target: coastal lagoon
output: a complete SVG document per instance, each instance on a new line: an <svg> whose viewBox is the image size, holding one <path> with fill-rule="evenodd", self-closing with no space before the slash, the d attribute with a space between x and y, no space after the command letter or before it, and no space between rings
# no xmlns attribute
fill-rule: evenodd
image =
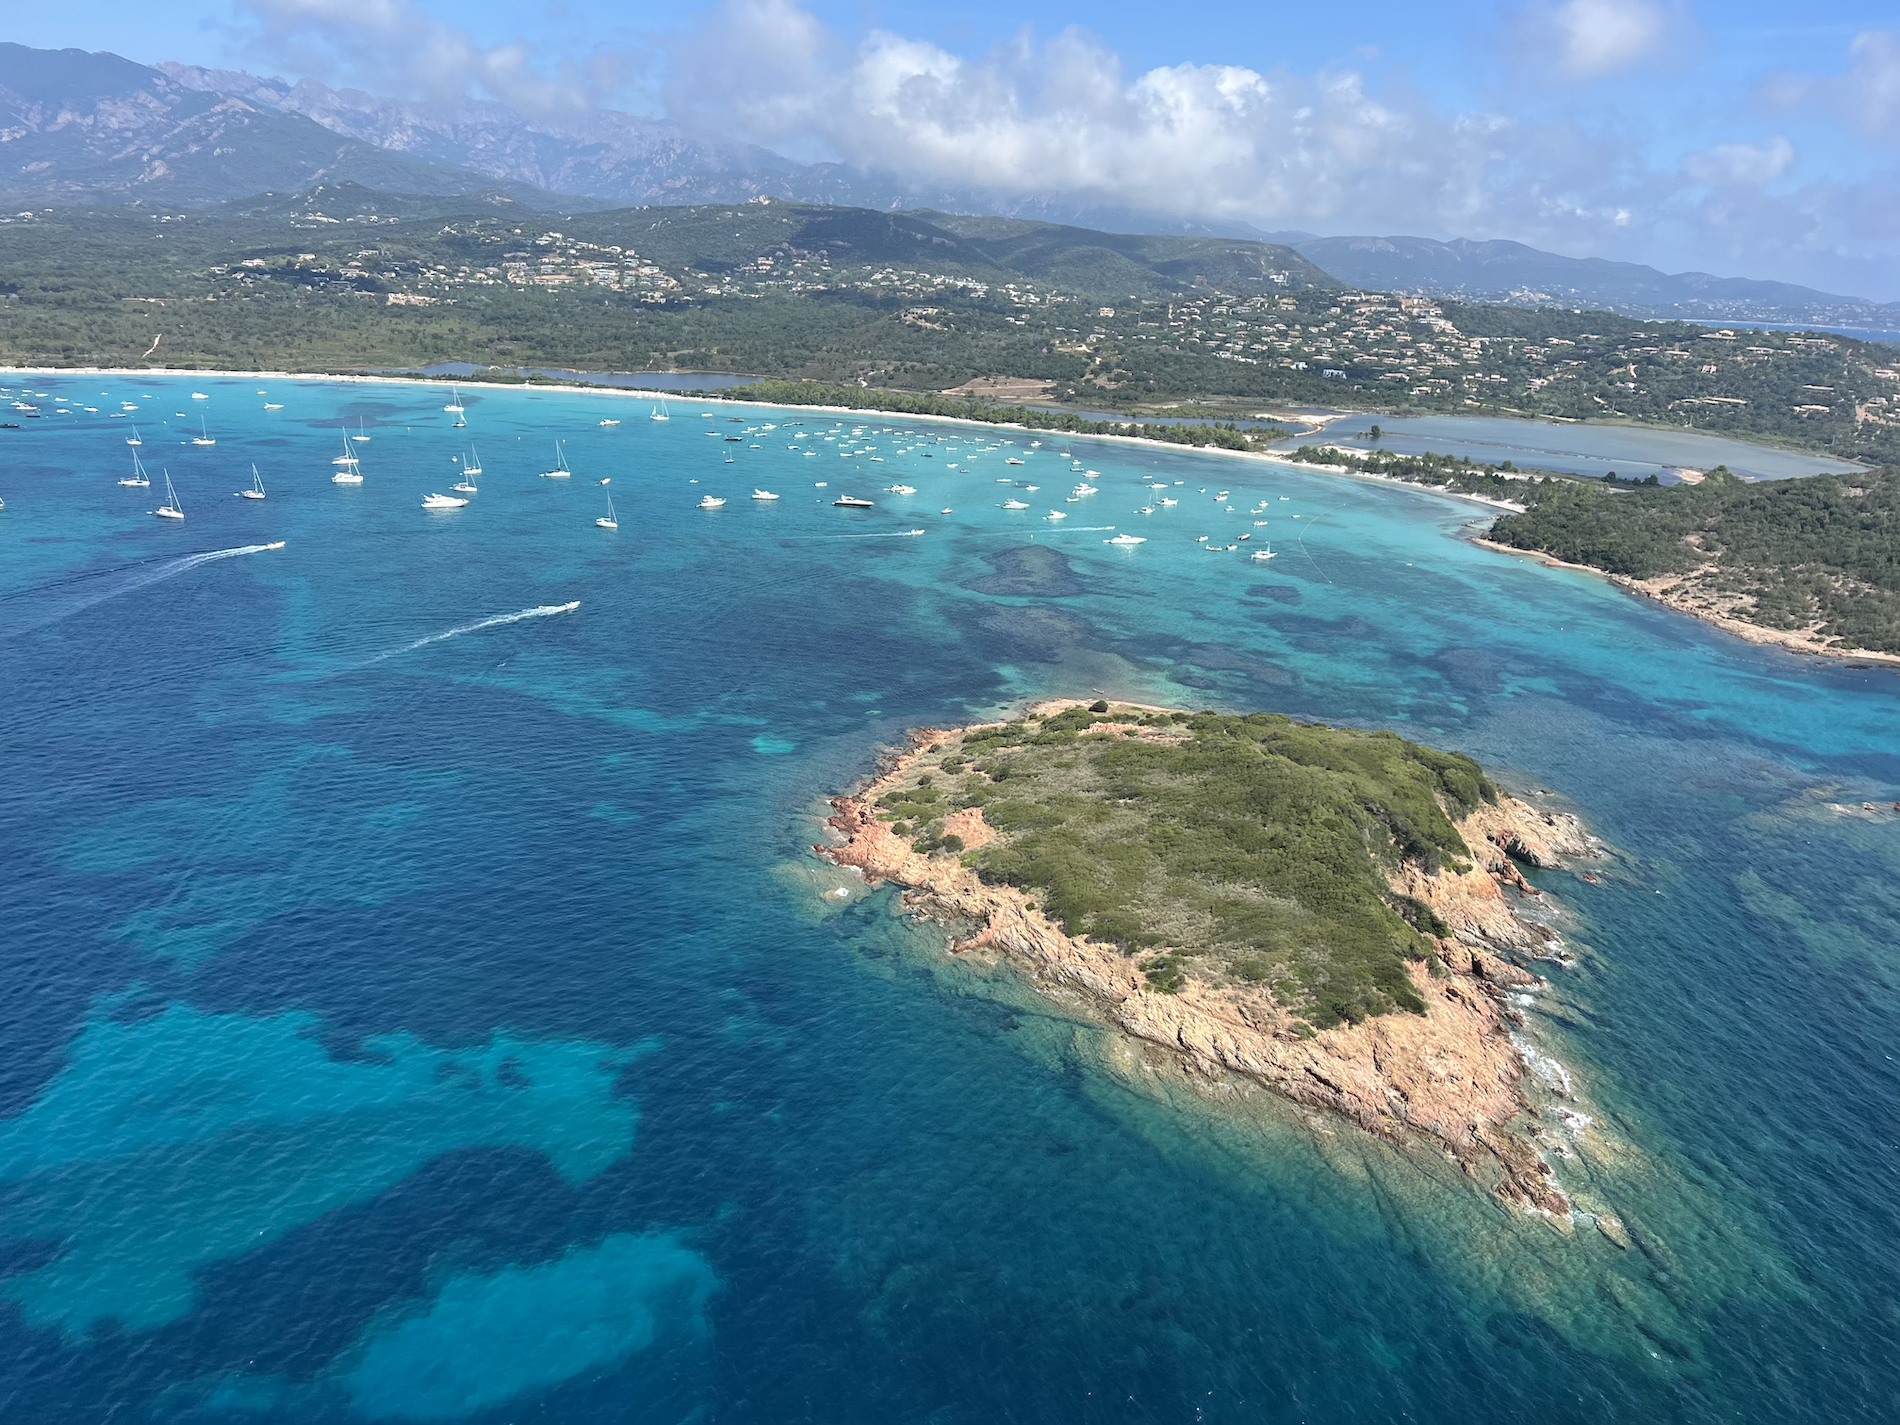
<svg viewBox="0 0 1900 1425"><path fill-rule="evenodd" d="M1565 422L1474 416L1387 416L1355 414L1329 424L1323 439L1357 449L1381 449L1402 455L1440 454L1494 465L1509 461L1521 469L1554 471L1600 478L1613 472L1625 479L1643 479L1654 473L1666 483L1679 483L1672 471L1685 468L1702 472L1722 463L1747 480L1774 480L1865 469L1852 461L1765 446L1700 432L1593 422ZM1383 436L1375 445L1367 436L1371 425L1380 424ZM1320 438L1312 437L1288 442L1289 449Z"/></svg>
<svg viewBox="0 0 1900 1425"><path fill-rule="evenodd" d="M28 376L24 388L99 408L5 432L0 480L0 921L9 979L0 1047L0 1415L27 1421L1350 1421L1890 1421L1900 1408L1891 1311L1900 1270L1900 962L1900 678L1751 646L1574 573L1466 543L1477 505L1255 460L956 425L677 401L663 424L640 397L529 390L465 391L466 430L430 385L91 376ZM945 934L810 856L825 804L913 726L961 724L1035 696L1097 695L1378 726L1480 758L1511 789L1578 812L1616 849L1598 878L1536 872L1573 956L1525 1006L1524 1043L1557 1102L1547 1142L1565 1185L1629 1225L1631 1246L1508 1212L1437 1163L1232 1089L1192 1084L1009 978L944 958ZM136 400L145 462L174 479L188 519L154 520L155 492L116 486L131 464L119 399ZM473 439L485 472L467 509L425 513ZM362 487L330 483L344 427L364 433ZM269 499L236 500L256 462ZM559 438L574 475L550 481Z"/></svg>

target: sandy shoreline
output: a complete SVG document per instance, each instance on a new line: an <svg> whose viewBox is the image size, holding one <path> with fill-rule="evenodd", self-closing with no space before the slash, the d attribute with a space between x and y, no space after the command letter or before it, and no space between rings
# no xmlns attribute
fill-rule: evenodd
<svg viewBox="0 0 1900 1425"><path fill-rule="evenodd" d="M1804 633L1762 627L1706 609L1668 587L1557 558L1545 552L1514 547L1474 535L1469 542L1500 553L1537 560L1549 568L1565 569L1593 575L1631 594L1661 604L1674 612L1698 619L1755 645L1777 647L1792 653L1868 663L1900 669L1900 655L1837 647Z"/></svg>
<svg viewBox="0 0 1900 1425"><path fill-rule="evenodd" d="M656 397L758 406L764 409L897 421L919 421L1025 432L1034 435L1075 440L1109 441L1174 452L1231 457L1405 488L1436 496L1519 513L1521 506L1329 465L1312 465L1264 452L1230 450L1212 446L1190 446L1151 438L1045 430L1010 422L975 421L966 417L919 414L870 408L766 402L720 393L693 395L656 388L609 387L545 382L505 386L446 377L244 371L178 368L41 367L0 367L0 375L101 376L140 377L164 376L283 381L345 382L359 384L408 384L439 388L469 386L472 391L495 385L497 389L610 396L650 402Z"/></svg>
<svg viewBox="0 0 1900 1425"><path fill-rule="evenodd" d="M1307 463L1264 452L1230 450L1212 446L1189 446L1143 437L1046 431L1013 423L971 421L967 418L852 407L773 403L720 394L692 396L646 388L541 383L501 388L616 397L650 402L656 394L685 399L869 419L918 421L1019 431L1078 440L1108 441L1180 453L1221 456L1273 464L1290 469L1339 476L1519 514L1522 505L1333 465ZM1792 652L1900 666L1900 655L1838 649L1802 634L1768 629L1695 607L1634 581L1583 565L1570 564L1543 553L1518 549L1475 537L1471 542L1498 552L1541 559L1547 566L1569 568L1598 575L1630 592L1707 623L1757 645L1776 646ZM178 368L42 367L0 367L0 375L173 376L253 380L407 384L437 388L494 384L436 377L246 371Z"/></svg>

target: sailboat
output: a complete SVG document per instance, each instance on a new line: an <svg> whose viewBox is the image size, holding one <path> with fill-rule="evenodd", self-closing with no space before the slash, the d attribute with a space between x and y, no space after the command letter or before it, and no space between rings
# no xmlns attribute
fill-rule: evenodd
<svg viewBox="0 0 1900 1425"><path fill-rule="evenodd" d="M571 477L571 471L565 459L564 448L564 442L556 440L557 459L555 468L541 473L541 478L567 479Z"/></svg>
<svg viewBox="0 0 1900 1425"><path fill-rule="evenodd" d="M359 433L350 437L351 440L366 443L373 439L366 434L366 426L363 418L359 417Z"/></svg>
<svg viewBox="0 0 1900 1425"><path fill-rule="evenodd" d="M143 467L137 452L134 451L134 470L133 475L118 482L120 486L131 488L149 488L150 483L149 477Z"/></svg>
<svg viewBox="0 0 1900 1425"><path fill-rule="evenodd" d="M158 517L183 521L185 517L174 488L167 472L165 479L167 496L165 504L153 512Z"/></svg>
<svg viewBox="0 0 1900 1425"><path fill-rule="evenodd" d="M604 517L597 518L595 522L598 527L609 530L618 530L618 525L610 492L607 497L608 514Z"/></svg>
<svg viewBox="0 0 1900 1425"><path fill-rule="evenodd" d="M346 463L341 460L335 462L342 467L332 477L332 482L341 485L356 486L364 483L364 478L360 470L360 462L352 453Z"/></svg>
<svg viewBox="0 0 1900 1425"><path fill-rule="evenodd" d="M261 476L253 464L253 484L251 488L234 493L239 497L254 500L262 500L266 498L266 494L261 482Z"/></svg>
<svg viewBox="0 0 1900 1425"><path fill-rule="evenodd" d="M452 386L452 401L443 407L443 411L461 416L465 409L459 396L459 391Z"/></svg>
<svg viewBox="0 0 1900 1425"><path fill-rule="evenodd" d="M341 467L355 467L359 462L354 452L345 429L344 436L343 453L332 461L333 465Z"/></svg>
<svg viewBox="0 0 1900 1425"><path fill-rule="evenodd" d="M136 426L134 426L132 436L125 441L130 446L137 447L142 445L142 440L139 436Z"/></svg>
<svg viewBox="0 0 1900 1425"><path fill-rule="evenodd" d="M208 430L206 430L204 418L201 416L201 437L191 439L191 445L199 447L208 447L215 446L216 441L208 436Z"/></svg>
<svg viewBox="0 0 1900 1425"><path fill-rule="evenodd" d="M654 421L664 422L670 420L670 416L666 411L664 399L653 408L650 419Z"/></svg>
<svg viewBox="0 0 1900 1425"><path fill-rule="evenodd" d="M451 488L461 494L473 494L478 492L478 488L473 482L475 477L481 475L482 469L472 447L470 456L462 465L462 479Z"/></svg>

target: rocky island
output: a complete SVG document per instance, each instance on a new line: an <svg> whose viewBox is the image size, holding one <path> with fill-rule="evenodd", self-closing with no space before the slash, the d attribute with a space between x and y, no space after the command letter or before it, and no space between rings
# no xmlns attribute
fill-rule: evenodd
<svg viewBox="0 0 1900 1425"><path fill-rule="evenodd" d="M1021 720L921 732L865 788L834 800L833 843L816 849L832 862L905 887L907 910L958 928L950 953L1003 958L1046 988L1078 995L1096 1016L1209 1076L1238 1075L1397 1142L1438 1147L1510 1204L1568 1220L1572 1206L1537 1149L1527 1059L1513 1039L1508 991L1540 983L1520 962L1550 945L1552 934L1514 911L1513 897L1536 896L1515 865L1556 866L1594 845L1574 817L1540 810L1500 792L1471 758L1432 750L1391 735L1301 723L1280 715L1192 714L1127 704L1059 702L1034 706Z"/></svg>

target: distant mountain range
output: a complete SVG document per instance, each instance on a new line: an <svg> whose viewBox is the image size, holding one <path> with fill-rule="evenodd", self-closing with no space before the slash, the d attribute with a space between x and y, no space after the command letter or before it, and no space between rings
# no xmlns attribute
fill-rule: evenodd
<svg viewBox="0 0 1900 1425"><path fill-rule="evenodd" d="M1291 246L1351 287L1518 304L1599 307L1638 317L1891 326L1900 318L1900 304L1882 304L1779 282L1717 277L1701 272L1670 274L1635 263L1565 257L1506 240L1445 242L1415 237L1316 237L1302 232L1262 235Z"/></svg>
<svg viewBox="0 0 1900 1425"><path fill-rule="evenodd" d="M1511 242L1276 233L1089 206L1058 198L925 188L835 164L802 164L759 147L697 136L676 123L603 109L532 118L498 102L470 100L417 104L321 85L176 64L146 67L107 53L38 50L0 42L0 206L141 201L191 207L327 183L355 183L380 191L449 196L495 190L538 209L570 212L621 206L736 203L760 196L850 207L987 215L1125 232L1249 239L1286 245L1347 286L1492 302L1602 308L1637 317L1900 327L1900 304L1885 305L1784 283L1661 271L1634 263L1570 258Z"/></svg>

